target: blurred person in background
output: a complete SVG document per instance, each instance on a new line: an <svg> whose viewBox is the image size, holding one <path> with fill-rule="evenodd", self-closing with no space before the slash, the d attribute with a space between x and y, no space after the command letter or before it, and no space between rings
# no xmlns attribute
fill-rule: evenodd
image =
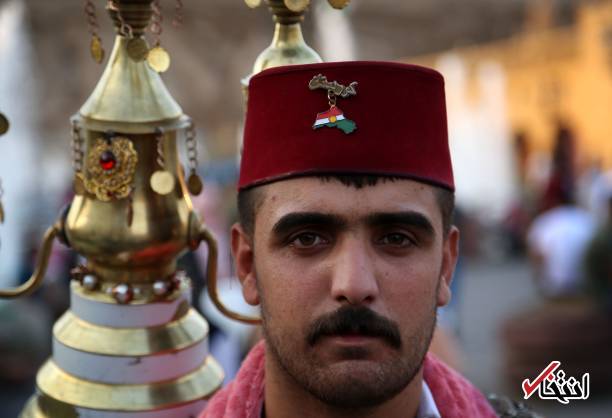
<svg viewBox="0 0 612 418"><path fill-rule="evenodd" d="M540 214L532 221L527 233L527 243L529 255L532 262L538 287L544 296L550 298L577 297L584 289L584 278L582 262L588 241L592 238L596 223L591 213L579 206L576 201L575 177L574 172L575 140L569 128L559 121L553 152L551 176L542 197Z"/></svg>
<svg viewBox="0 0 612 418"><path fill-rule="evenodd" d="M529 229L527 239L529 250L530 258L534 267L537 285L544 296L550 298L559 298L577 296L584 290L584 281L582 265L582 261L588 244L593 235L596 225L592 215L587 211L577 206L570 191L564 191L559 194L557 205L537 216L532 223Z"/></svg>
<svg viewBox="0 0 612 418"><path fill-rule="evenodd" d="M568 198L574 199L575 187L575 140L572 131L563 122L559 121L557 125L557 130L552 155L551 172L540 202L540 212L544 212L561 205L565 204Z"/></svg>

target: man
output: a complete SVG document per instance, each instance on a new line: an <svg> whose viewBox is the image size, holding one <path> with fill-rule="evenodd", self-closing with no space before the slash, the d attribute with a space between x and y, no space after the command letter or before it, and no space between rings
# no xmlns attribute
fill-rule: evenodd
<svg viewBox="0 0 612 418"><path fill-rule="evenodd" d="M451 223L454 200L454 185L448 146L443 78L431 69L393 63L351 62L284 67L267 70L251 78L239 188L240 223L232 227L232 249L246 302L261 307L264 340L251 351L234 382L213 397L202 417L210 418L355 417L447 417L475 418L496 416L483 395L466 380L432 356L426 355L435 326L437 308L448 303L451 296L449 287L456 262L459 232Z"/></svg>
<svg viewBox="0 0 612 418"><path fill-rule="evenodd" d="M584 292L583 261L585 252L596 228L596 224L591 214L577 205L574 200L570 190L562 190L559 194L559 203L536 217L530 226L527 236L530 257L534 266L538 287L545 298L558 299L579 296Z"/></svg>

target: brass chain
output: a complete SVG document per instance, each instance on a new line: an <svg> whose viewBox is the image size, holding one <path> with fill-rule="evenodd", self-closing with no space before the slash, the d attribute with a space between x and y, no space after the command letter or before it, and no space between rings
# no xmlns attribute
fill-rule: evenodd
<svg viewBox="0 0 612 418"><path fill-rule="evenodd" d="M98 32L99 28L97 20L96 8L93 0L86 0L84 6L84 11L87 18L88 26L88 30L91 36L90 45L90 53L95 62L99 64L104 60L105 52L103 47L101 38L99 37Z"/></svg>
<svg viewBox="0 0 612 418"><path fill-rule="evenodd" d="M160 0L154 0L151 6L153 13L150 24L149 28L155 39L154 44L159 47L160 44L160 38L163 31L162 22L163 24L163 18Z"/></svg>
<svg viewBox="0 0 612 418"><path fill-rule="evenodd" d="M89 33L94 37L98 37L98 33L99 27L97 20L96 8L93 0L85 0L84 10L87 18L88 26Z"/></svg>
<svg viewBox="0 0 612 418"><path fill-rule="evenodd" d="M162 128L158 127L155 131L156 140L157 144L157 162L160 168L163 169L165 168L165 159L163 149L163 139L164 137Z"/></svg>
<svg viewBox="0 0 612 418"><path fill-rule="evenodd" d="M79 125L75 119L72 123L72 146L73 166L75 173L82 173L84 153L82 147L83 141L81 137L81 131Z"/></svg>
<svg viewBox="0 0 612 418"><path fill-rule="evenodd" d="M172 24L176 28L178 28L182 26L184 18L183 11L183 0L176 0L175 3L175 13Z"/></svg>
<svg viewBox="0 0 612 418"><path fill-rule="evenodd" d="M186 131L186 142L188 162L190 171L191 174L195 174L197 170L198 164L198 154L196 136L194 121L190 121Z"/></svg>
<svg viewBox="0 0 612 418"><path fill-rule="evenodd" d="M328 103L330 107L335 107L336 105L337 97L333 91L329 90L328 91L327 93L328 97Z"/></svg>

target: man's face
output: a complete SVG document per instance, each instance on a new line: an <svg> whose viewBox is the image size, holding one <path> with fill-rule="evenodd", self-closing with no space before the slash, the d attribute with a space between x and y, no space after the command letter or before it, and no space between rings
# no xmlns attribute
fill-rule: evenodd
<svg viewBox="0 0 612 418"><path fill-rule="evenodd" d="M358 189L344 185L338 181L306 177L277 182L262 187L263 199L256 212L253 236L248 237L238 225L233 228L232 245L245 298L251 304L261 304L264 330L273 362L299 385L317 398L329 404L344 407L374 406L388 400L405 388L419 371L433 332L437 307L446 304L450 297L449 285L457 254L458 232L454 227L446 238L443 233L441 213L432 187L411 180L384 181Z"/></svg>

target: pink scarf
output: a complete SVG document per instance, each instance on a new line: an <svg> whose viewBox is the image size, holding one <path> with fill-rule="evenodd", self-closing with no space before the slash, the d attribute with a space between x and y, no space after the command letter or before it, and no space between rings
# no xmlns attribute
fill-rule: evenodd
<svg viewBox="0 0 612 418"><path fill-rule="evenodd" d="M265 352L264 343L260 342L251 351L245 360L235 380L215 395L208 404L200 418L260 418L264 395L264 374ZM483 395L470 383L463 377L440 361L431 354L427 354L424 365L424 378L431 391L442 418L496 418L497 416Z"/></svg>

